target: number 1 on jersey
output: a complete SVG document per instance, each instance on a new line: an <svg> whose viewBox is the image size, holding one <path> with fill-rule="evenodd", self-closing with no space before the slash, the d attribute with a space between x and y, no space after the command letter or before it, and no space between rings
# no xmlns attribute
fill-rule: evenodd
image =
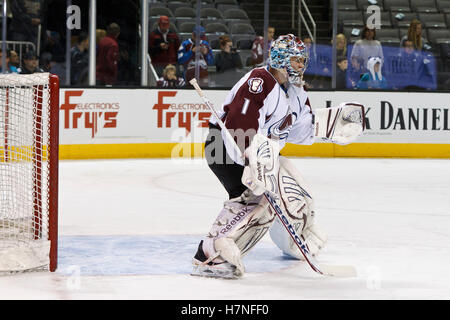
<svg viewBox="0 0 450 320"><path fill-rule="evenodd" d="M244 99L244 104L242 108L241 114L245 115L248 109L248 108L250 101L249 99L245 98Z"/></svg>

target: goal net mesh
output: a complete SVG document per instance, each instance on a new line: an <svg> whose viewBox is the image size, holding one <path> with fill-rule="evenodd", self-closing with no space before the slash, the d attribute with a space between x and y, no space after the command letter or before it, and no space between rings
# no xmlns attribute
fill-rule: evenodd
<svg viewBox="0 0 450 320"><path fill-rule="evenodd" d="M0 273L7 272L13 272L48 268L50 243L49 238L49 167L48 154L50 145L49 140L50 120L49 111L49 73L44 73L28 75L18 75L14 74L0 75Z"/></svg>

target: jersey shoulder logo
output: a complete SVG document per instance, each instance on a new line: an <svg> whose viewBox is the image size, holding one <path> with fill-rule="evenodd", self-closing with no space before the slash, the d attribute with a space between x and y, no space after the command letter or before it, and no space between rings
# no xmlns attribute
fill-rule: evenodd
<svg viewBox="0 0 450 320"><path fill-rule="evenodd" d="M249 89L250 92L256 94L261 93L263 90L263 83L264 83L263 79L259 78L250 78L247 83L248 83Z"/></svg>

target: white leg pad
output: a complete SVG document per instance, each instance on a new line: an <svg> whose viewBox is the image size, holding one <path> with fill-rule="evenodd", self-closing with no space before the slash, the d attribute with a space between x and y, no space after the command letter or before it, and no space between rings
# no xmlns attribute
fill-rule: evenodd
<svg viewBox="0 0 450 320"><path fill-rule="evenodd" d="M221 258L227 261L236 267L235 275L239 277L243 275L245 271L244 267L241 260L241 252L233 239L225 237L215 239L214 245Z"/></svg>
<svg viewBox="0 0 450 320"><path fill-rule="evenodd" d="M325 244L327 238L325 232L315 225L314 219L315 217L313 197L310 188L294 165L286 157L280 157L279 186L281 197L281 207L287 213L286 217L293 226L297 233L304 241L312 255L316 255ZM281 249L283 253L292 257L303 260L304 258L297 246L282 223L277 218L270 230L270 235L275 244Z"/></svg>
<svg viewBox="0 0 450 320"><path fill-rule="evenodd" d="M237 273L244 274L244 268L241 259L266 233L270 228L274 220L275 216L264 196L243 199L249 204L243 204L242 197L227 201L215 221L209 233L203 243L203 249L205 256L209 258L216 256L211 262L218 263L226 261L236 266Z"/></svg>

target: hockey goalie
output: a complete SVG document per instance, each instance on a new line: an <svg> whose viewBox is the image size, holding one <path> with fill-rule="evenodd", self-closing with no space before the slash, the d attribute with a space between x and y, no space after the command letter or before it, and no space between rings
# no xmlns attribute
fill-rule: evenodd
<svg viewBox="0 0 450 320"><path fill-rule="evenodd" d="M290 160L280 155L280 151L286 143L310 145L319 140L340 144L352 143L364 130L364 106L357 103L343 103L335 107L312 110L302 78L308 62L307 48L296 36L289 34L280 37L274 41L270 49L268 66L253 69L239 80L229 93L224 103L220 119L231 134L233 141L221 130L215 117L210 118L209 132L205 145L205 154L210 168L230 195L206 236L201 242L193 259L193 275L223 278L239 278L246 272L241 259L268 231L273 241L285 255L298 259L303 259L302 254L276 215L264 194L268 193L276 199L283 212L312 255L316 256L328 240L326 234L315 222L314 198L306 182ZM235 142L242 152L236 152Z"/></svg>

